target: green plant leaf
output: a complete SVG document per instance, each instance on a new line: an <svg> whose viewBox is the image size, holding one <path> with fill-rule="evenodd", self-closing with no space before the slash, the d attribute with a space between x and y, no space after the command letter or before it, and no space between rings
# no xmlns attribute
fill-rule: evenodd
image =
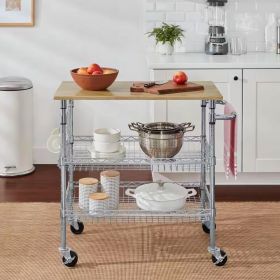
<svg viewBox="0 0 280 280"><path fill-rule="evenodd" d="M164 22L163 22L161 27L154 28L151 32L147 32L148 37L154 37L156 41L156 43L157 45L160 41L163 45L164 44L167 42L169 42L173 47L176 41L181 42L182 42L182 38L184 37L184 30L178 25L174 25L172 24L170 25Z"/></svg>

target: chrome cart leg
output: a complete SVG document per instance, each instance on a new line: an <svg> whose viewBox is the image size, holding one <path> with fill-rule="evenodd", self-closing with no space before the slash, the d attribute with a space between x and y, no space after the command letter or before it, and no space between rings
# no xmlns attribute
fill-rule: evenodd
<svg viewBox="0 0 280 280"><path fill-rule="evenodd" d="M78 257L76 253L72 251L67 247L66 238L66 222L67 217L66 212L66 201L67 179L67 167L65 163L67 150L66 123L67 125L66 106L66 101L62 99L61 104L61 125L60 129L61 137L61 153L60 157L61 177L61 207L60 211L61 227L61 242L59 250L62 256L62 261L66 266L71 267L75 265L78 261Z"/></svg>
<svg viewBox="0 0 280 280"><path fill-rule="evenodd" d="M73 162L73 157L74 135L73 130L74 120L73 116L74 112L74 102L73 100L69 100L67 104L67 149L68 157L70 160L70 162ZM68 168L68 187L69 185L67 192L67 204L69 209L73 214L73 206L74 184L74 169L73 165L70 164ZM71 217L68 221L70 225L70 229L72 233L76 234L80 234L84 231L84 226L82 222L81 222L76 218L71 215Z"/></svg>
<svg viewBox="0 0 280 280"><path fill-rule="evenodd" d="M201 198L201 207L202 211L205 209L206 205L206 187L207 189L206 182L206 164L205 160L206 156L206 110L207 103L204 99L201 103L201 178L200 186ZM202 221L202 228L205 233L209 234L210 232L210 222L208 221Z"/></svg>
<svg viewBox="0 0 280 280"><path fill-rule="evenodd" d="M212 260L215 265L219 266L223 266L227 261L227 257L226 253L221 250L220 248L216 247L216 236L215 219L216 215L215 200L215 168L216 164L215 147L215 108L216 106L215 101L210 101L210 105L209 110L210 108L209 125L209 147L210 175L210 207L211 211L210 226L210 245L207 250L212 254Z"/></svg>
<svg viewBox="0 0 280 280"><path fill-rule="evenodd" d="M205 192L206 184L206 167L205 162L206 142L206 101L202 101L201 104L201 180L200 184L201 196L201 205L204 210L205 208L205 202L206 196Z"/></svg>

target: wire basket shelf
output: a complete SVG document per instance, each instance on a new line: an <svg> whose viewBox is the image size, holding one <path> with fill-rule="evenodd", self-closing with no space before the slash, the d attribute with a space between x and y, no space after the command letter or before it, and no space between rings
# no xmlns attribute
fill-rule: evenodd
<svg viewBox="0 0 280 280"><path fill-rule="evenodd" d="M124 194L127 188L135 188L142 184L146 183L148 182L129 182L125 183L122 183L120 187L119 206L117 210L102 210L91 213L87 210L81 209L79 206L79 201L78 192L74 190L73 200L67 204L67 214L68 220L77 220L89 222L90 221L94 222L125 223L136 223L140 222L151 223L170 223L193 222L200 221L202 222L209 221L210 217L210 211L207 196L204 207L202 205L200 193L200 183L178 183L185 188L196 188L198 195L188 198L184 208L176 211L168 212L151 211L141 210L137 205L135 199Z"/></svg>
<svg viewBox="0 0 280 280"><path fill-rule="evenodd" d="M69 166L73 166L74 170L83 171L110 169L146 170L150 170L154 172L199 172L203 163L207 165L207 149L204 155L201 152L201 136L189 136L184 138L184 143L182 149L174 158L164 159L151 159L142 152L138 141L138 137L134 136L123 136L121 139L121 143L125 150L125 154L112 157L102 157L102 155L97 156L92 154L93 144L93 137L89 136L74 136L73 156L72 159L68 152L65 164Z"/></svg>

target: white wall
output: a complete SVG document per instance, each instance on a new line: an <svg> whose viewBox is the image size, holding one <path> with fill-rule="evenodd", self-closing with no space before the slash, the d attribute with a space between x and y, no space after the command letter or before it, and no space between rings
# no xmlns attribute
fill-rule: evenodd
<svg viewBox="0 0 280 280"><path fill-rule="evenodd" d="M102 65L115 67L120 70L119 80L141 80L149 78L145 62L143 35L144 0L104 0L100 1L94 0L36 0L36 24L34 28L5 28L1 27L0 32L1 39L0 48L0 76L14 75L19 76L24 76L32 80L34 84L34 150L35 162L49 162L49 154L45 148L46 140L51 130L59 124L59 104L52 100L55 91L61 81L71 79L69 73L70 69L96 62ZM80 118L80 126L91 127L90 112ZM87 107L88 112L91 109Z"/></svg>
<svg viewBox="0 0 280 280"><path fill-rule="evenodd" d="M185 38L182 45L176 47L176 51L189 52L203 52L204 48L205 38L208 33L208 21L206 7L206 0L146 0L145 11L145 30L150 31L153 27L161 25L163 21L168 23L179 24L185 31ZM264 51L265 47L265 43L264 28L267 23L269 14L274 13L280 17L280 0L229 0L225 7L227 16L226 28L228 36L243 35L247 40L248 51ZM155 49L153 40L147 40L147 47L151 50Z"/></svg>

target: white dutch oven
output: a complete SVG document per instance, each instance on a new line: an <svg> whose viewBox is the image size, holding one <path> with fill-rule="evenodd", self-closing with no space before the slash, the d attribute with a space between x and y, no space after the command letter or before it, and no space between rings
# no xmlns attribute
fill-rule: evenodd
<svg viewBox="0 0 280 280"><path fill-rule="evenodd" d="M137 203L138 207L144 210L151 211L160 211L164 212L175 211L181 209L185 206L186 199L197 194L196 189L186 189L183 187L173 183L152 183L148 184L145 184L134 189L127 189L125 192L126 195L135 198Z"/></svg>

